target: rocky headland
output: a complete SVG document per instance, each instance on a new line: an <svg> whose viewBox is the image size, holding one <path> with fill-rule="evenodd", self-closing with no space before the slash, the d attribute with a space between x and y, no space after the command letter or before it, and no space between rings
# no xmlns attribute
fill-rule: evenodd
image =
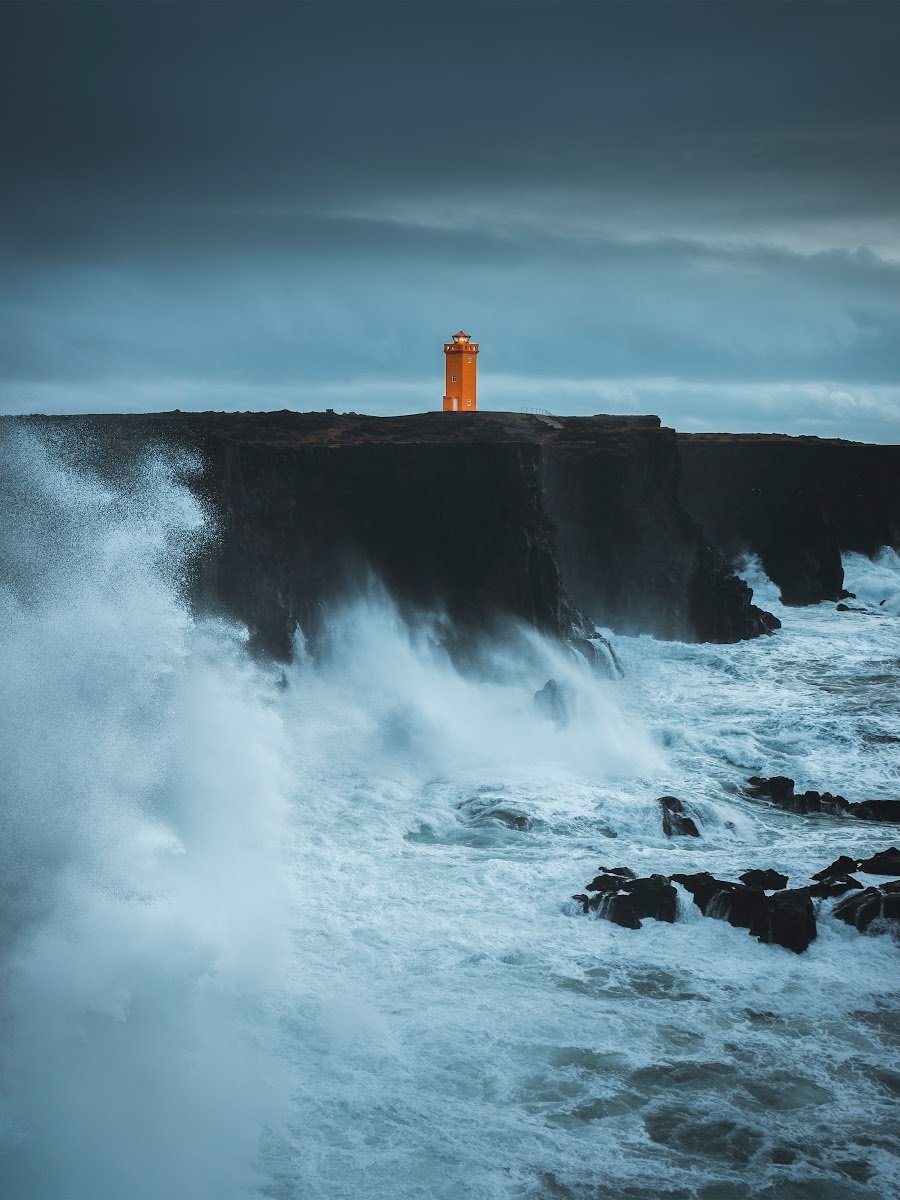
<svg viewBox="0 0 900 1200"><path fill-rule="evenodd" d="M598 646L592 623L690 640L733 642L773 630L779 622L752 604L752 593L679 500L680 463L676 434L653 416L563 418L508 413L446 414L437 412L390 418L286 411L267 413L180 413L20 419L34 426L68 430L100 444L106 469L117 470L148 445L188 447L200 453L204 469L198 485L217 515L219 536L201 558L193 590L198 607L226 612L246 622L260 650L287 657L298 624L313 647L322 631L326 606L376 578L403 610L443 610L456 637L488 630L509 618L582 647Z"/></svg>
<svg viewBox="0 0 900 1200"><path fill-rule="evenodd" d="M653 416L561 417L489 412L378 417L332 413L176 413L7 419L2 422L91 436L107 470L126 469L131 458L148 446L188 447L198 452L204 467L197 485L216 514L219 535L201 557L191 591L198 608L225 612L246 623L259 650L286 658L298 624L314 648L329 605L377 578L402 610L442 610L455 638L490 630L509 617L596 654L603 649L593 625L690 641L734 642L774 631L779 621L752 603L752 591L732 570L732 557L755 551L789 604L843 596L842 548L872 553L884 545L900 546L900 448L777 436L678 435Z"/></svg>

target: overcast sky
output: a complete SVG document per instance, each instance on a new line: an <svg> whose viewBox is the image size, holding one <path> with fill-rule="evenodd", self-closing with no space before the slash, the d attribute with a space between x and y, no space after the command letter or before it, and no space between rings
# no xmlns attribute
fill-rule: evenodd
<svg viewBox="0 0 900 1200"><path fill-rule="evenodd" d="M786 2L530 3L252 4L78 0L64 4L0 4L0 197L0 409L7 412L290 407L393 413L440 407L444 338L462 325L478 338L481 407L569 412L656 412L680 429L774 430L900 442L900 4Z"/></svg>

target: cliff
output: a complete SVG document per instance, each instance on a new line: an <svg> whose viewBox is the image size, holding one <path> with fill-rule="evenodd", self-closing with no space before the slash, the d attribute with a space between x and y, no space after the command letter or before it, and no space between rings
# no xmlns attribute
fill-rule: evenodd
<svg viewBox="0 0 900 1200"><path fill-rule="evenodd" d="M193 596L199 608L224 610L247 623L261 649L287 656L296 623L315 644L327 604L377 577L401 607L446 610L455 636L484 631L508 616L555 636L578 639L593 632L592 623L689 639L733 641L759 634L778 623L751 604L751 593L680 505L677 436L654 417L557 418L484 412L383 418L314 413L201 413L30 419L56 426L68 424L100 443L110 469L148 443L193 447L204 457L203 491L219 515L220 537L198 566Z"/></svg>
<svg viewBox="0 0 900 1200"><path fill-rule="evenodd" d="M728 558L747 552L756 553L787 604L807 604L841 597L843 586L841 551L855 551L871 555L884 545L900 548L900 447L777 435L730 435L698 434L677 437L683 464L682 501Z"/></svg>

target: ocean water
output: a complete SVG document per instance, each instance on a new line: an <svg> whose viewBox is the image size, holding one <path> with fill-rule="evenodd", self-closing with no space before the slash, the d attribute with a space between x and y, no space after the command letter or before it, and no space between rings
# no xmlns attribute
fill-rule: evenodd
<svg viewBox="0 0 900 1200"><path fill-rule="evenodd" d="M726 648L614 637L626 677L606 682L537 636L515 629L464 675L441 652L439 617L407 627L377 590L332 616L330 651L312 663L298 634L296 659L287 669L252 661L240 627L191 617L182 597L187 563L214 528L190 489L197 463L158 455L118 486L100 482L77 447L47 447L22 434L4 443L0 651L3 691L0 1060L0 1194L13 1200L440 1198L619 1200L882 1200L900 1195L898 944L890 935L861 935L820 911L818 939L802 957L765 945L680 901L679 921L630 931L585 916L571 899L603 864L647 871L709 870L729 878L749 867L777 867L798 885L841 853L867 855L897 842L896 828L780 813L742 795L746 775L783 773L854 799L900 796L900 562L894 553L846 560L847 583L869 610L784 609L755 562L743 568L760 601L785 623L777 636ZM655 798L669 792L693 804L703 825L701 839L665 839ZM552 676L565 686L569 717L558 723L535 709L533 694Z"/></svg>

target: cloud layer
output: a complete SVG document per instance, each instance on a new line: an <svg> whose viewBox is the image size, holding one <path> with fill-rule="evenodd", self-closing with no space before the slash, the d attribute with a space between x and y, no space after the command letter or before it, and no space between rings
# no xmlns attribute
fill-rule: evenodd
<svg viewBox="0 0 900 1200"><path fill-rule="evenodd" d="M543 407L571 412L652 410L682 428L771 429L900 441L900 85L894 61L900 17L897 5L725 3L375 5L118 3L12 5L0 63L5 177L0 204L0 404L6 411L214 407L342 407L374 412L418 411L438 404L442 382L441 342L461 322L480 337L481 403L491 407Z"/></svg>

